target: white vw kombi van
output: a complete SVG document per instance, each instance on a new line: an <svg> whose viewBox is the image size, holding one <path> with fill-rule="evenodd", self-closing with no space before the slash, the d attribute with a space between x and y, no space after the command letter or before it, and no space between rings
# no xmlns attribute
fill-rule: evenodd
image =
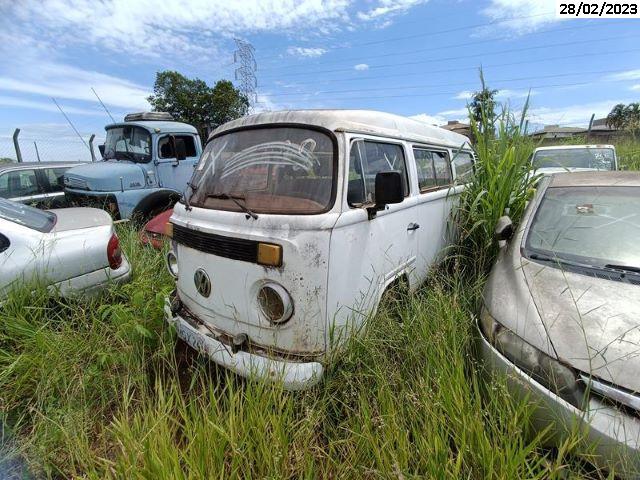
<svg viewBox="0 0 640 480"><path fill-rule="evenodd" d="M220 364L240 374L283 381L286 388L297 389L318 383L335 338L346 338L335 332L352 332L375 310L385 290L402 279L415 290L448 241L447 228L450 209L473 170L473 157L467 137L400 116L373 111L311 110L260 113L227 123L212 132L184 198L176 206L168 228L173 243L166 262L176 281L176 289L165 305L167 320L176 326L179 337Z"/></svg>

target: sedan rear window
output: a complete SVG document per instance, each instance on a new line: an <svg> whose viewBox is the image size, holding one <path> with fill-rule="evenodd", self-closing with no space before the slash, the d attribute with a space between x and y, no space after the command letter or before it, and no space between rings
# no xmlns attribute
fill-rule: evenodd
<svg viewBox="0 0 640 480"><path fill-rule="evenodd" d="M0 198L0 218L26 227L35 230L45 233L51 232L56 222L56 215L52 212L40 210L20 203L10 201Z"/></svg>

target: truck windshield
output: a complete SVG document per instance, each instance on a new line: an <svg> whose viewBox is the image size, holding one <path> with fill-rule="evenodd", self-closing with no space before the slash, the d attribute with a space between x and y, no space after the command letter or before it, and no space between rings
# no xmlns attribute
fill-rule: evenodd
<svg viewBox="0 0 640 480"><path fill-rule="evenodd" d="M13 222L31 229L46 233L51 231L56 222L56 215L52 212L40 210L32 207L0 198L0 218Z"/></svg>
<svg viewBox="0 0 640 480"><path fill-rule="evenodd" d="M257 129L241 130L222 135L209 142L203 153L191 183L193 192L190 199L191 205L213 209L235 211L242 211L243 207L257 213L290 214L312 214L321 213L330 209L334 194L334 181L335 169L334 142L329 135L320 131L302 127L266 127Z"/></svg>
<svg viewBox="0 0 640 480"><path fill-rule="evenodd" d="M615 170L614 154L614 150L610 148L559 148L557 149L539 150L534 154L533 161L533 166L535 169L542 168L580 168L600 170Z"/></svg>
<svg viewBox="0 0 640 480"><path fill-rule="evenodd" d="M140 127L132 126L120 126L107 129L105 144L104 159L126 160L145 163L151 161L151 137L148 131Z"/></svg>

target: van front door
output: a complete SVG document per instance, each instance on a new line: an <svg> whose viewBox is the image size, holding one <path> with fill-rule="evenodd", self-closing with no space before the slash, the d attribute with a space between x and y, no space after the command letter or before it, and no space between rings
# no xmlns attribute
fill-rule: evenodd
<svg viewBox="0 0 640 480"><path fill-rule="evenodd" d="M420 226L415 209L416 197L412 197L406 160L407 156L402 144L375 138L351 139L345 187L347 191L346 207L335 225L331 240L328 312L338 312L335 319L327 319L337 326L352 321L359 323L374 309L386 286L405 275L408 279L416 265L417 233ZM365 207L375 202L375 177L378 172L393 171L402 173L405 198L400 204L389 205L369 221Z"/></svg>
<svg viewBox="0 0 640 480"><path fill-rule="evenodd" d="M200 153L199 144L199 140L191 134L176 134L174 135L166 135L159 137L157 145L157 174L160 187L174 190L180 193L184 192L193 173L193 170L198 161ZM174 145L174 139L184 141L186 153L186 158L182 160L177 160Z"/></svg>

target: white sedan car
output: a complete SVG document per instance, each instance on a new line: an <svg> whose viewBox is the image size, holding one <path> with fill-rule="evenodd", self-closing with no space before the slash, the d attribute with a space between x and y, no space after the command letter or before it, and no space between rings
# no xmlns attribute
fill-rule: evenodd
<svg viewBox="0 0 640 480"><path fill-rule="evenodd" d="M0 198L0 299L6 296L9 290L26 283L45 285L63 296L83 295L88 296L99 292L113 282L127 282L130 277L130 265L120 249L119 240L114 230L112 219L105 211L91 208L72 208L44 211Z"/></svg>

